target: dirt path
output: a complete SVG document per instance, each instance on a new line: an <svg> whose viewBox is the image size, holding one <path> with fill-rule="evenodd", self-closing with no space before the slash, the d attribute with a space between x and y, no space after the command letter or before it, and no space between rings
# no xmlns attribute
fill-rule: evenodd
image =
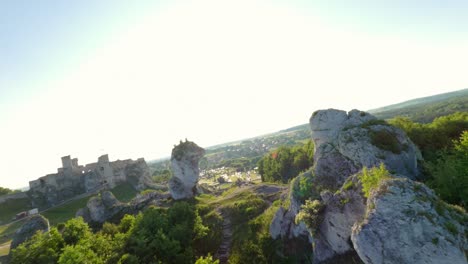
<svg viewBox="0 0 468 264"><path fill-rule="evenodd" d="M260 185L255 185L239 187L238 189L224 197L220 197L211 203L218 203L222 200L231 199L243 192L250 191L258 195L262 195L264 200L270 205L275 200L283 193L287 190L287 186L270 185L266 184ZM231 222L230 216L219 207L215 210L223 217L222 232L222 237L221 244L218 250L215 255L216 258L220 260L220 264L228 263L229 258L232 245L233 237L232 223Z"/></svg>
<svg viewBox="0 0 468 264"><path fill-rule="evenodd" d="M223 264L228 262L231 247L232 243L232 234L233 236L231 221L228 215L222 212L223 211L218 211L221 215L223 218L222 241L220 246L216 254L216 258L220 260L220 264Z"/></svg>

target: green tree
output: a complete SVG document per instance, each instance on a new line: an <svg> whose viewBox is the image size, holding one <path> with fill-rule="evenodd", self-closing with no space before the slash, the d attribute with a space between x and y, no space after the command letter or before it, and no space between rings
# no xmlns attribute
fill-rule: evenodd
<svg viewBox="0 0 468 264"><path fill-rule="evenodd" d="M156 208L151 208L138 216L129 238L127 246L128 251L126 252L137 257L141 263L153 263L157 262L168 263L194 263L193 242L196 238L195 234L202 235L205 229L200 226L195 227L196 217L195 207L186 202L178 202L168 209Z"/></svg>
<svg viewBox="0 0 468 264"><path fill-rule="evenodd" d="M61 253L61 250L64 245L64 241L61 235L54 226L48 233L45 233L38 231L32 238L21 244L15 249L13 249L11 255L11 264L48 263L56 263Z"/></svg>
<svg viewBox="0 0 468 264"><path fill-rule="evenodd" d="M89 239L89 238L92 234L89 227L87 223L85 223L82 217L77 217L79 218L74 218L69 220L65 223L65 227L63 232L62 235L64 240L67 245L73 245L77 244L80 239Z"/></svg>
<svg viewBox="0 0 468 264"><path fill-rule="evenodd" d="M94 251L90 249L90 247L85 244L78 244L76 245L69 245L65 247L58 261L59 264L76 264L80 263L87 264L100 264L105 262L100 258L97 255Z"/></svg>
<svg viewBox="0 0 468 264"><path fill-rule="evenodd" d="M292 147L282 146L270 152L258 161L258 169L263 182L281 182L286 183L291 179L297 176L300 172L309 168L313 163L313 156L314 146L311 139L304 144Z"/></svg>
<svg viewBox="0 0 468 264"><path fill-rule="evenodd" d="M203 257L203 256L196 260L195 264L219 264L219 260L213 260L213 257L209 254L205 257Z"/></svg>
<svg viewBox="0 0 468 264"><path fill-rule="evenodd" d="M12 190L7 188L0 187L0 196L8 194L15 192L15 191Z"/></svg>
<svg viewBox="0 0 468 264"><path fill-rule="evenodd" d="M454 147L450 150L444 151L440 153L438 159L433 162L427 163L427 170L432 176L429 182L429 186L433 188L442 199L450 203L459 204L465 207L468 205L468 130L462 133L459 140L454 141Z"/></svg>

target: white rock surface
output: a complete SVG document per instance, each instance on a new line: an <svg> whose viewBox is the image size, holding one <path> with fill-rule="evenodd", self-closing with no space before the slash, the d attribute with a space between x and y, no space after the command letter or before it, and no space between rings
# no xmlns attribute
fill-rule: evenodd
<svg viewBox="0 0 468 264"><path fill-rule="evenodd" d="M372 192L367 202L367 215L364 221L358 222L354 225L351 239L355 249L363 261L367 264L416 263L432 264L449 263L467 263L465 253L468 249L466 234L467 225L466 220L468 215L459 212L440 201L433 191L428 188L423 184L406 179L392 179L381 184L378 189Z"/></svg>
<svg viewBox="0 0 468 264"><path fill-rule="evenodd" d="M174 147L171 158L172 172L173 174L169 182L169 190L173 199L177 200L191 198L197 193L197 185L199 177L199 160L204 156L205 150L194 143L189 141L185 141Z"/></svg>
<svg viewBox="0 0 468 264"><path fill-rule="evenodd" d="M417 148L405 134L402 130L378 121L375 117L367 113L357 110L352 110L348 114L344 111L333 109L315 111L310 119L311 131L315 146L314 163L314 171L315 175L324 187L332 190L336 190L343 184L347 177L357 172L363 167L373 167L379 165L382 161L390 172L404 175L409 178L414 179L418 174L417 161L421 158L421 154ZM386 141L390 140L397 149L393 152L386 148L383 149L373 143L376 137L372 136L380 133L384 135L382 138Z"/></svg>

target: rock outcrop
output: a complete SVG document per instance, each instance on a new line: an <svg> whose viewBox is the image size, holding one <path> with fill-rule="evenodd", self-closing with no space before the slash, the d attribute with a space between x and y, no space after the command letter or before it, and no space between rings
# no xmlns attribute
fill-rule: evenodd
<svg viewBox="0 0 468 264"><path fill-rule="evenodd" d="M112 219L116 215L123 211L124 207L122 203L120 203L110 191L104 191L98 196L92 197L87 203L86 207L83 209L81 209L77 212L77 216L82 216L85 221L89 223L97 223L101 224L107 221Z"/></svg>
<svg viewBox="0 0 468 264"><path fill-rule="evenodd" d="M367 264L406 263L467 263L465 252L468 252L468 245L466 235L468 230L467 215L453 207L446 204L437 197L434 192L423 184L400 178L385 181L372 193L367 201L367 213L363 221L358 222L354 225L351 238L355 249L363 261Z"/></svg>
<svg viewBox="0 0 468 264"><path fill-rule="evenodd" d="M10 252L21 244L30 238L38 231L48 232L50 227L49 222L46 218L41 215L34 215L25 222L16 232L13 237L10 248Z"/></svg>
<svg viewBox="0 0 468 264"><path fill-rule="evenodd" d="M142 194L138 194L135 198L128 203L122 203L116 199L114 195L109 191L104 191L98 196L91 198L85 207L79 210L76 214L77 218L79 216L83 217L84 221L88 223L93 227L99 227L105 222L113 222L117 223L125 214L136 214L141 210L151 205L159 205L160 201L169 197L169 194L155 191L146 192Z"/></svg>
<svg viewBox="0 0 468 264"><path fill-rule="evenodd" d="M315 144L314 165L312 169L296 178L291 184L290 197L291 205L287 210L282 208L277 211L270 226L270 233L273 238L293 236L300 234L301 226L293 223L294 218L305 199L317 200L325 206L316 217L317 221L309 232L312 236L314 250L313 263L346 263L362 261L366 263L467 263L465 253L468 247L466 238L467 214L440 201L430 189L423 184L412 181L419 175L418 160L422 159L420 152L402 130L391 126L367 113L356 110L348 112L330 109L315 112L310 119L313 140ZM391 175L379 182L367 199L364 195L361 180L362 168L379 166L384 165ZM305 197L298 197L298 193L304 196L303 190L299 193L295 186L304 180L310 181Z"/></svg>
<svg viewBox="0 0 468 264"><path fill-rule="evenodd" d="M344 186L334 193L327 191L321 193L322 202L326 205L322 214L323 220L319 226L314 237L314 259L317 264L327 259L333 264L333 259L341 255L348 254L355 255L353 246L350 241L353 226L356 222L361 221L365 214L366 208L366 199L363 197L359 180L357 175L349 177Z"/></svg>
<svg viewBox="0 0 468 264"><path fill-rule="evenodd" d="M173 148L171 158L172 171L173 175L169 181L169 190L173 199L177 200L191 198L197 193L197 185L199 177L199 162L205 153L204 149L192 142L186 140Z"/></svg>
<svg viewBox="0 0 468 264"><path fill-rule="evenodd" d="M391 172L403 175L413 180L418 174L418 159L422 159L418 149L405 134L402 130L386 124L368 113L357 110L352 110L348 114L344 111L332 109L315 111L310 119L310 126L313 140L315 145L314 164L314 173L321 185L326 189L337 190L349 176L357 172L363 167L373 167L383 163Z"/></svg>
<svg viewBox="0 0 468 264"><path fill-rule="evenodd" d="M289 196L283 199L288 199L289 208L280 207L275 214L271 223L269 229L270 236L274 239L280 238L287 239L291 239L301 237L307 238L312 243L312 236L303 222L296 224L295 218L301 208L302 202L303 202L301 198L296 196L296 191L299 187L298 185L302 178L311 177L310 170L300 175L294 179L291 183L289 192Z"/></svg>

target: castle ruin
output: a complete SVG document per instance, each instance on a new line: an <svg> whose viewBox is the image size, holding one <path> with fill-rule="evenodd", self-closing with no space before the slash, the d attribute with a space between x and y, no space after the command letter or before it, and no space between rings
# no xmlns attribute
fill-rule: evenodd
<svg viewBox="0 0 468 264"><path fill-rule="evenodd" d="M149 169L144 159L140 158L135 161L130 159L110 162L107 154L99 157L97 162L79 166L77 157L73 159L69 156L62 157L62 167L57 169L57 173L49 174L29 183L30 188L29 193L34 205L41 208L52 206L71 198L81 194L95 192L99 190L112 188L121 183L128 182L137 190L143 189L151 179Z"/></svg>

